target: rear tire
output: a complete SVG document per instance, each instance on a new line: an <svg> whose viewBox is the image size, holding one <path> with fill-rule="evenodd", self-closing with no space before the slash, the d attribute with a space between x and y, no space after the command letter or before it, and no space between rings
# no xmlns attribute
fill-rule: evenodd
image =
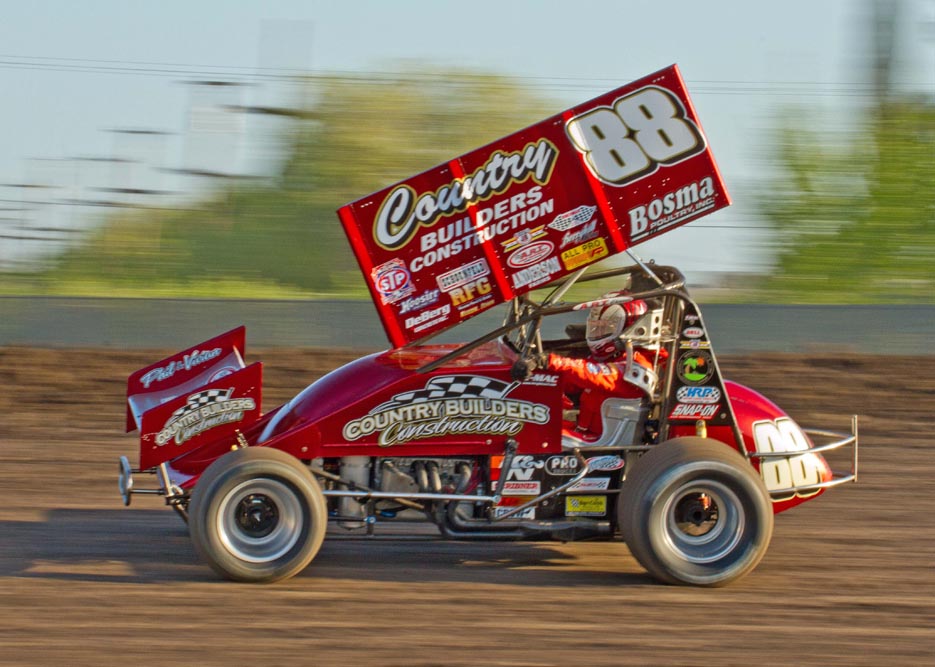
<svg viewBox="0 0 935 667"><path fill-rule="evenodd" d="M189 509L190 534L196 551L219 574L232 580L246 582L271 582L291 577L305 568L317 554L325 534L327 518L326 502L318 484L307 468L293 456L281 451L267 448L253 447L239 449L223 456L210 465L196 484Z"/></svg>
<svg viewBox="0 0 935 667"><path fill-rule="evenodd" d="M727 584L749 573L760 561L768 548L773 528L773 511L771 499L761 477L743 456L719 441L688 437L662 443L637 460L629 472L618 501L618 517L623 538L635 558L655 578L665 583L714 587Z"/></svg>

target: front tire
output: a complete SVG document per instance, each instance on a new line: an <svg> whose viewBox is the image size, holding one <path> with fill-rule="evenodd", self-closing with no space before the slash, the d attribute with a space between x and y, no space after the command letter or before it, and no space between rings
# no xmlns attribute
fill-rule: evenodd
<svg viewBox="0 0 935 667"><path fill-rule="evenodd" d="M719 441L686 437L662 443L639 459L628 474L619 498L618 515L623 539L638 562L655 578L665 583L704 586L721 586L744 576L758 564L767 550L773 529L773 512L771 499L760 476L743 456Z"/></svg>
<svg viewBox="0 0 935 667"><path fill-rule="evenodd" d="M316 555L324 538L327 519L326 502L318 484L307 468L293 456L275 449L254 447L239 449L223 456L210 465L196 484L189 509L190 534L196 551L220 575L236 581L266 583L288 578L303 570Z"/></svg>

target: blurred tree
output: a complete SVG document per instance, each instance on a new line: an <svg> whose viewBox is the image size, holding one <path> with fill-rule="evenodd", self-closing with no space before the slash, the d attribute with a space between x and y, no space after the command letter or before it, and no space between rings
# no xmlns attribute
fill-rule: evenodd
<svg viewBox="0 0 935 667"><path fill-rule="evenodd" d="M768 193L760 197L760 211L776 231L773 241L778 265L764 283L767 299L775 301L825 303L920 302L935 303L935 107L927 103L906 101L885 103L877 107L863 129L842 145L829 146L817 132L808 132L792 119L785 122L779 133L779 160L786 177L773 182Z"/></svg>
<svg viewBox="0 0 935 667"><path fill-rule="evenodd" d="M365 293L360 274L336 214L337 207L530 124L556 110L506 77L468 73L415 71L391 77L314 79L310 83L313 109L295 115L281 172L262 184L243 181L218 189L211 198L186 211L135 211L111 217L82 247L68 252L45 278L54 292L69 284L87 286L91 292L201 295L297 296L312 293Z"/></svg>
<svg viewBox="0 0 935 667"><path fill-rule="evenodd" d="M764 298L772 301L824 303L935 303L935 97L898 95L892 89L892 70L896 43L899 3L873 0L870 14L874 48L869 62L876 103L871 105L856 131L844 134L809 131L801 120L811 113L805 109L789 115L780 125L775 141L783 176L771 182L767 191L759 197L760 211L776 232L772 240L777 260L774 272L764 281Z"/></svg>

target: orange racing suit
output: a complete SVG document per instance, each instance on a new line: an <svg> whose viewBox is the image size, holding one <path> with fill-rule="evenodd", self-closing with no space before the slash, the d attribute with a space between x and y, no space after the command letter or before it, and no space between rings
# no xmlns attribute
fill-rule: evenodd
<svg viewBox="0 0 935 667"><path fill-rule="evenodd" d="M601 406L605 399L612 397L627 398L642 398L645 394L642 389L632 384L625 377L626 355L607 362L598 362L591 359L569 358L551 353L548 358L548 370L560 373L566 387L566 393L577 397L579 410L576 424L565 423L566 428L574 428L579 434L592 438L598 437L602 431ZM634 362L653 370L652 358L642 350L634 350ZM665 360L666 354L664 350L658 352L661 363Z"/></svg>

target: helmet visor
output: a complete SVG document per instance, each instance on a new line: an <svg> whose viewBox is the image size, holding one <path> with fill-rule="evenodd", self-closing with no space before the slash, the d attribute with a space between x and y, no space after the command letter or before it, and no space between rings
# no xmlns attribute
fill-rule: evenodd
<svg viewBox="0 0 935 667"><path fill-rule="evenodd" d="M586 336L588 341L595 342L601 342L616 337L622 333L627 314L619 304L606 307L599 307L592 310L588 319Z"/></svg>

